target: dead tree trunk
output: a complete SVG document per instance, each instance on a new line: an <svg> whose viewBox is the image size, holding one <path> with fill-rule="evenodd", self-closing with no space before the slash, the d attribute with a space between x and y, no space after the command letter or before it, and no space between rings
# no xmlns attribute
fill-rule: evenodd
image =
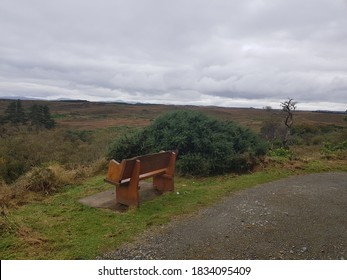
<svg viewBox="0 0 347 280"><path fill-rule="evenodd" d="M288 147L289 142L291 134L291 130L293 123L293 111L295 111L296 107L296 102L293 101L293 99L289 99L286 101L281 103L282 111L286 113L286 117L285 118L284 123L287 129L282 143L283 147Z"/></svg>

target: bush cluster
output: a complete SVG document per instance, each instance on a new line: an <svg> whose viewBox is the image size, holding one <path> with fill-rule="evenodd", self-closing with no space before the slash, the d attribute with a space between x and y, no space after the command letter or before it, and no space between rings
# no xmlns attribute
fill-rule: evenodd
<svg viewBox="0 0 347 280"><path fill-rule="evenodd" d="M123 159L138 155L156 152L163 150L179 150L177 163L176 167L182 175L208 175L221 174L232 171L239 172L249 170L257 163L259 157L265 154L267 150L267 145L254 133L250 129L242 127L232 122L225 122L213 118L196 111L182 110L167 113L159 117L149 126L141 130L131 134L120 138L110 145L108 156L119 161Z"/></svg>
<svg viewBox="0 0 347 280"><path fill-rule="evenodd" d="M12 184L19 178L36 167L40 167L56 163L69 170L79 169L97 164L106 157L108 143L122 130L121 128L117 130L113 129L103 129L91 131L58 129L46 130L31 130L26 126L18 126L16 127L10 127L0 135L0 179L8 184Z"/></svg>
<svg viewBox="0 0 347 280"><path fill-rule="evenodd" d="M333 125L324 125L302 124L297 124L293 129L293 135L295 142L295 144L300 145L305 145L309 146L314 145L324 145L325 142L330 142L337 143L344 140L346 136L347 129L341 126Z"/></svg>

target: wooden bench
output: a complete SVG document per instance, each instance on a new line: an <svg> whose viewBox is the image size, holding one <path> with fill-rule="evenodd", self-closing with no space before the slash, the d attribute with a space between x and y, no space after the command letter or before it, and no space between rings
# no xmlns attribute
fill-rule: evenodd
<svg viewBox="0 0 347 280"><path fill-rule="evenodd" d="M116 185L116 199L117 203L131 206L132 205L139 206L140 199L139 196L139 181L152 177L153 177L153 188L161 192L172 191L174 190L174 181L173 179L177 152L166 151L158 153L135 157L130 159L124 159L119 163L113 159L109 163L107 175L106 182Z"/></svg>

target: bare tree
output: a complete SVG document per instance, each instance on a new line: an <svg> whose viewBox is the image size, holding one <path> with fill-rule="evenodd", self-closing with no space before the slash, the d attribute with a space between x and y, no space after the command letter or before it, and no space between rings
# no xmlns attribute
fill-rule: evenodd
<svg viewBox="0 0 347 280"><path fill-rule="evenodd" d="M288 142L290 138L292 125L293 125L293 112L295 111L297 102L290 98L287 98L289 99L281 103L282 111L285 112L286 116L284 121L285 127L286 125L287 130L283 140L283 146L286 147L288 146Z"/></svg>

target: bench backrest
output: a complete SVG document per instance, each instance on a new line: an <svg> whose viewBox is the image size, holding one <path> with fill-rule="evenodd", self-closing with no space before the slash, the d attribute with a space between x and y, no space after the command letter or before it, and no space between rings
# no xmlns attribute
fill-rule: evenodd
<svg viewBox="0 0 347 280"><path fill-rule="evenodd" d="M161 173L173 176L176 156L176 152L167 151L163 152L136 157L129 159L123 159L120 164L114 160L110 160L106 181L113 184L119 184L125 181L129 181L131 177L132 178L136 163L138 162L140 168L138 176L142 179L147 178Z"/></svg>
<svg viewBox="0 0 347 280"><path fill-rule="evenodd" d="M129 159L122 160L121 164L124 164L124 168L123 173L121 177L121 181L126 179L131 178L134 167L137 160L141 161L140 162L140 175L141 175L153 172L157 170L161 170L165 169L169 167L170 160L171 158L172 152L160 152L162 153L151 154L137 157Z"/></svg>

